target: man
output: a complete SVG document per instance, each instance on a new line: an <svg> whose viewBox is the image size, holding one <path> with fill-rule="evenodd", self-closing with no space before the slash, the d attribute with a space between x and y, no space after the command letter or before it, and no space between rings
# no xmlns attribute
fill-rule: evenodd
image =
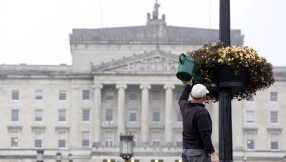
<svg viewBox="0 0 286 162"><path fill-rule="evenodd" d="M192 80L187 81L187 85L184 90L179 100L179 103L182 116L183 124L183 149L182 156L183 162L220 162L215 152L211 139L212 127L212 123L209 112L206 109L203 103L206 98L206 94L209 93L205 86L201 84L197 84L192 88ZM192 99L190 103L188 101L189 95L191 95Z"/></svg>

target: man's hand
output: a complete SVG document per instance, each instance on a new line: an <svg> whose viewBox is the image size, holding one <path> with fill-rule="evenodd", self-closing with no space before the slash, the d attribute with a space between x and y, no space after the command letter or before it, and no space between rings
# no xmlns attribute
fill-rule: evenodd
<svg viewBox="0 0 286 162"><path fill-rule="evenodd" d="M215 152L214 152L210 154L211 156L211 162L219 162L219 159Z"/></svg>
<svg viewBox="0 0 286 162"><path fill-rule="evenodd" d="M192 80L188 80L190 81L186 81L186 83L192 86Z"/></svg>

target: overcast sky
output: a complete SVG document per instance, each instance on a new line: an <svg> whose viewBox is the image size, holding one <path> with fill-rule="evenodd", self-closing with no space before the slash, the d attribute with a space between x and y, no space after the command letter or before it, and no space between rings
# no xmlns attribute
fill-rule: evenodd
<svg viewBox="0 0 286 162"><path fill-rule="evenodd" d="M69 36L73 28L90 28L113 27L136 26L146 25L147 12L152 12L155 0L0 0L0 64L18 64L23 63L37 65L71 64L72 60L69 44ZM253 47L258 53L264 57L275 66L286 66L286 53L284 49L286 37L286 23L285 19L286 15L286 0L231 0L231 29L240 29L244 37L244 45ZM158 0L161 6L158 14L166 14L166 25L219 29L219 0Z"/></svg>

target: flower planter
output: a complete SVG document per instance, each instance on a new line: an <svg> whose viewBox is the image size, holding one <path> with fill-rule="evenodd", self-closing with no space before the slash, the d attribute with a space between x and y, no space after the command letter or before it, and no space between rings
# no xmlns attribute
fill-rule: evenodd
<svg viewBox="0 0 286 162"><path fill-rule="evenodd" d="M211 93L218 91L216 92L218 92L220 88L230 88L234 91L232 92L238 92L246 90L248 90L249 80L249 75L248 71L244 68L236 68L226 65L219 65L214 71L213 75L211 77L212 82L203 81L202 84L204 84Z"/></svg>
<svg viewBox="0 0 286 162"><path fill-rule="evenodd" d="M275 80L273 76L273 66L264 58L258 55L256 51L252 48L240 46L233 46L223 47L221 42L211 44L207 44L202 47L196 51L191 51L186 54L191 56L196 66L196 69L198 76L195 77L207 78L211 80L211 82L207 82L207 80L194 80L193 83L195 84L199 83L203 84L207 87L210 92L207 96L207 99L215 102L219 100L219 90L223 88L230 88L232 93L232 97L239 100L244 99L248 99L254 94L258 91L264 90L274 84Z"/></svg>

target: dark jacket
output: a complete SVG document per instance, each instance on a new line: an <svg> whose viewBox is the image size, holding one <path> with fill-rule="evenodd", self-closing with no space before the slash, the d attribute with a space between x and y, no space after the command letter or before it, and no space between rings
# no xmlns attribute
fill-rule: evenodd
<svg viewBox="0 0 286 162"><path fill-rule="evenodd" d="M205 149L209 154L215 152L211 139L212 127L212 123L209 112L206 109L204 104L200 103L189 103L188 100L189 95L192 89L192 86L188 85L187 85L181 96L179 100L180 109L181 111L183 123L183 149Z"/></svg>

